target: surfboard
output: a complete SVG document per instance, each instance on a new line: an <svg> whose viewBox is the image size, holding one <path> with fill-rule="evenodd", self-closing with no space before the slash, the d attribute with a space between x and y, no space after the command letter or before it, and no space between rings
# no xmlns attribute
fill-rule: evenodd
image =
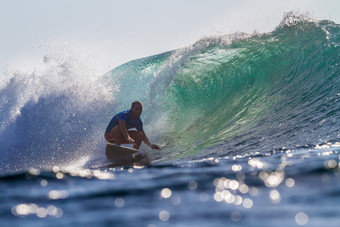
<svg viewBox="0 0 340 227"><path fill-rule="evenodd" d="M130 147L118 146L114 144L108 143L106 145L106 156L108 160L112 163L109 167L120 167L140 165L147 165L150 163L145 153Z"/></svg>

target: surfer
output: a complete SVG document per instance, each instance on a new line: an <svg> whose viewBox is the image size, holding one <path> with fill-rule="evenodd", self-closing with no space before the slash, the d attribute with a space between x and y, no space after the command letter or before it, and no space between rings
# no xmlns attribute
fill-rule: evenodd
<svg viewBox="0 0 340 227"><path fill-rule="evenodd" d="M143 124L140 118L143 109L143 105L140 101L136 101L132 103L130 110L124 111L116 114L111 120L106 129L104 136L109 143L113 143L119 146L122 144L133 144L133 148L138 150L142 142L153 149L159 150L161 148L155 144L151 144L148 138L143 129ZM128 130L132 128L136 128L136 130Z"/></svg>

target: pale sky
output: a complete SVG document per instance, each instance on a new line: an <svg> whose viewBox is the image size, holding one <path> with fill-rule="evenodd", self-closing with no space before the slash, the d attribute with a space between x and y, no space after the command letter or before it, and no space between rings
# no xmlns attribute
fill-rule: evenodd
<svg viewBox="0 0 340 227"><path fill-rule="evenodd" d="M293 10L301 12L308 12L317 19L329 19L340 24L340 0L203 0L90 0L0 0L0 72L4 72L7 66L18 61L27 61L32 58L43 55L43 47L54 42L86 49L88 54L93 53L94 58L98 57L98 61L105 62L106 66L112 68L127 61L156 54L190 45L204 37L217 34L227 34L235 32L270 32L280 23L284 13Z"/></svg>

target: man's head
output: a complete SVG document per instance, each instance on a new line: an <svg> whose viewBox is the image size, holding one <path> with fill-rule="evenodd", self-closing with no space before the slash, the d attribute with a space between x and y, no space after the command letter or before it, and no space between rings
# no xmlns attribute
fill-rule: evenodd
<svg viewBox="0 0 340 227"><path fill-rule="evenodd" d="M141 113L142 115L143 106L141 102L139 101L134 101L131 106L131 112L132 116L137 118L140 117Z"/></svg>

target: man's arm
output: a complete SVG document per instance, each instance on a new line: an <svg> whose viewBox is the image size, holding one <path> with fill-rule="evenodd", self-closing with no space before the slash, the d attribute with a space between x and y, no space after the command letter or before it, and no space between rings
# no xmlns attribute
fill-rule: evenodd
<svg viewBox="0 0 340 227"><path fill-rule="evenodd" d="M159 150L161 148L155 144L151 144L151 143L146 135L144 131L142 131L143 137L143 141L145 144L153 149Z"/></svg>
<svg viewBox="0 0 340 227"><path fill-rule="evenodd" d="M128 133L126 126L126 122L123 120L119 120L119 126L122 134L125 139L129 142L134 144L135 143L134 139L131 138Z"/></svg>

